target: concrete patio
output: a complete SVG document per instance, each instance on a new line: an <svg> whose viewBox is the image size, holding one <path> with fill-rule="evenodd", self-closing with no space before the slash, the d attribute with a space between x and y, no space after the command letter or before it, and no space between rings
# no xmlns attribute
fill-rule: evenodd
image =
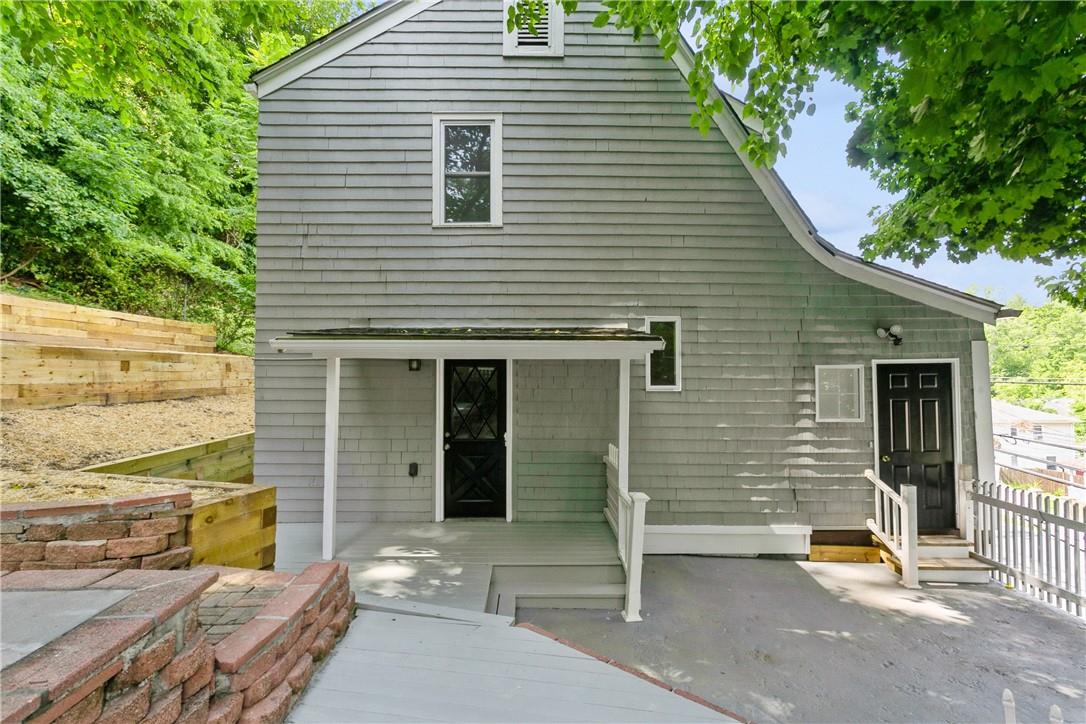
<svg viewBox="0 0 1086 724"><path fill-rule="evenodd" d="M1049 706L1060 705L1065 722L1086 722L1086 626L1081 621L993 584L982 585L926 584L922 590L908 590L881 564L817 563L776 560L653 555L645 560L643 623L629 626L614 612L521 608L518 617L723 705L758 722L1002 722L1001 693L1008 687L1017 699L1018 721L1048 721Z"/></svg>

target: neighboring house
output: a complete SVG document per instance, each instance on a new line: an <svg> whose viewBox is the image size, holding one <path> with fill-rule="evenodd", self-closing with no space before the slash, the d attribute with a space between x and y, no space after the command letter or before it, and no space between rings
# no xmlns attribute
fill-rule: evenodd
<svg viewBox="0 0 1086 724"><path fill-rule="evenodd" d="M921 529L948 529L957 525L956 480L979 475L992 475L987 352L983 328L1001 316L1001 305L862 261L823 240L774 172L753 167L736 149L748 132L730 101L706 136L690 126L686 49L665 60L654 42L591 24L597 9L585 3L570 18L552 10L543 36L506 33L502 0L388 2L253 76L252 92L260 99L258 236L256 480L279 486L279 521L439 521L456 516L491 516L513 521L601 521L617 509L602 457L614 443L612 486L648 494L646 548L649 553L804 553L812 530L862 529L874 503L866 467L894 485L909 480L920 485Z"/></svg>
<svg viewBox="0 0 1086 724"><path fill-rule="evenodd" d="M1078 419L1071 415L1036 410L1012 404L1003 400L992 399L993 429L996 437L995 444L997 464L1024 471L1039 471L1049 476L1064 479L1073 476L1075 482L1085 484L1083 472L1086 468L1086 462L1081 453L1071 448L1079 446L1075 429Z"/></svg>

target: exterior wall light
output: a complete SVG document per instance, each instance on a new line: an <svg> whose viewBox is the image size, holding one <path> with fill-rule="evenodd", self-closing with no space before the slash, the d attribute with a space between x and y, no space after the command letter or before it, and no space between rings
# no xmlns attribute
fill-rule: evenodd
<svg viewBox="0 0 1086 724"><path fill-rule="evenodd" d="M408 362L409 367L409 371L415 372L421 370L421 359L409 359Z"/></svg>
<svg viewBox="0 0 1086 724"><path fill-rule="evenodd" d="M903 340L902 334L903 330L902 326L898 324L894 324L886 328L882 327L876 328L876 333L879 338L892 340L893 345L898 346L902 344Z"/></svg>

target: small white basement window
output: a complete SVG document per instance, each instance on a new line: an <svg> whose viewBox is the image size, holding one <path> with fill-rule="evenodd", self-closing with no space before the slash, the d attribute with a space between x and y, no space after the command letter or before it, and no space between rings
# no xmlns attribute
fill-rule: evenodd
<svg viewBox="0 0 1086 724"><path fill-rule="evenodd" d="M863 390L864 370L862 365L817 365L815 369L816 404L816 422L862 422L864 415L864 403Z"/></svg>
<svg viewBox="0 0 1086 724"><path fill-rule="evenodd" d="M487 115L473 114L434 114L433 122L433 226L502 226L502 119L500 114Z"/></svg>
<svg viewBox="0 0 1086 724"><path fill-rule="evenodd" d="M545 0L540 19L535 23L534 30L526 27L508 31L508 20L510 11L517 0L504 0L503 6L504 12L502 19L503 29L503 56L562 57L564 53L564 13L555 0Z"/></svg>
<svg viewBox="0 0 1086 724"><path fill-rule="evenodd" d="M663 338L665 345L664 349L651 352L646 357L646 391L681 391L681 319L676 316L655 316L646 318L645 331Z"/></svg>

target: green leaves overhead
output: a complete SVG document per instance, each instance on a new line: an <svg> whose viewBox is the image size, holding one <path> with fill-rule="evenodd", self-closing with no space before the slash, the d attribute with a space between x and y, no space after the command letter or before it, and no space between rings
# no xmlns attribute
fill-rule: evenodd
<svg viewBox="0 0 1086 724"><path fill-rule="evenodd" d="M861 242L867 257L895 257L919 264L943 247L954 261L970 261L983 252L1062 267L1047 283L1050 294L1086 309L1086 226L1083 219L1086 187L1086 2L769 2L765 0L605 0L593 23L600 28L609 23L640 36L653 34L666 57L675 52L685 28L696 50L688 85L695 105L691 124L707 133L721 107L713 83L718 76L747 87L745 116L759 118L765 132L748 136L743 149L756 164L769 165L786 152L792 120L801 113L813 113L812 84L823 73L856 88L861 98L849 108L846 119L857 126L846 153L850 163L868 170L881 188L902 198L873 212L876 230ZM559 0L567 13L575 10L578 0Z"/></svg>
<svg viewBox="0 0 1086 724"><path fill-rule="evenodd" d="M220 345L239 351L251 350L255 258L256 102L243 89L249 74L348 19L360 7L346 0L276 0L217 2L211 0L87 2L0 2L0 27L7 41L0 49L0 133L3 254L3 278L73 301L122 310L214 322L220 327Z"/></svg>

